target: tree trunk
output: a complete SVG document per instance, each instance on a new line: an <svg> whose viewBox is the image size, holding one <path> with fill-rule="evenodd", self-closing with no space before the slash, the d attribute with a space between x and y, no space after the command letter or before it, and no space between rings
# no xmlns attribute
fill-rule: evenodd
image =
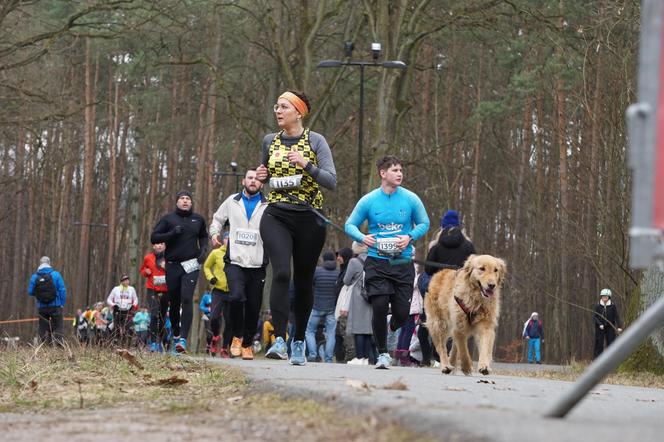
<svg viewBox="0 0 664 442"><path fill-rule="evenodd" d="M79 304L90 295L86 294L88 280L87 279L90 264L88 260L90 243L90 223L92 222L94 166L95 144L95 90L90 38L86 38L85 47L85 110L84 133L84 144L83 197L83 202L80 221L81 237L79 245L79 257L77 290L72 298L73 303Z"/></svg>

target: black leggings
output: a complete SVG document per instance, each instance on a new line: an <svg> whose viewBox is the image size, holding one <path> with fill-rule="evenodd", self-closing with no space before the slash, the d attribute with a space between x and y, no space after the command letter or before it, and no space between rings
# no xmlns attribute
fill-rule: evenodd
<svg viewBox="0 0 664 442"><path fill-rule="evenodd" d="M409 316L410 306L409 300L397 295L372 295L370 299L373 313L372 326L379 354L383 353L387 353L387 315L391 304L392 314L390 322L390 327L391 331L395 331L403 326Z"/></svg>
<svg viewBox="0 0 664 442"><path fill-rule="evenodd" d="M265 267L255 268L244 268L234 264L226 264L225 271L227 278L231 297L237 299L245 299L244 306L244 317L239 316L243 323L243 335L235 335L243 337L242 347L250 347L253 343L253 339L256 333L259 316L262 303L264 283L266 274Z"/></svg>
<svg viewBox="0 0 664 442"><path fill-rule="evenodd" d="M180 263L168 261L166 265L166 280L170 305L170 318L174 337L180 337L187 339L191 326L193 318L193 297L196 285L199 275L199 271L197 270L187 274Z"/></svg>
<svg viewBox="0 0 664 442"><path fill-rule="evenodd" d="M417 335L419 340L422 352L423 358L421 364L424 365L429 365L431 361L432 357L438 361L438 355L435 348L431 345L430 336L428 330L425 326L421 325L418 329ZM426 314L425 312L420 315L420 323L426 323Z"/></svg>
<svg viewBox="0 0 664 442"><path fill-rule="evenodd" d="M371 360L375 359L374 356L372 337L372 335L368 334L353 334L354 339L356 354L356 358L361 359L367 359Z"/></svg>
<svg viewBox="0 0 664 442"><path fill-rule="evenodd" d="M212 294L212 300L210 308L210 324L213 336L220 336L221 318L223 314L224 326L224 330L222 344L222 348L228 348L233 337L238 337L242 336L243 315L244 302L227 301L228 296L228 292L223 292L217 289L213 289Z"/></svg>
<svg viewBox="0 0 664 442"><path fill-rule="evenodd" d="M303 341L313 302L313 277L319 256L325 241L326 232L325 227L314 212L283 209L270 204L261 219L260 232L272 266L273 276L270 297L270 308L272 313L275 336L285 338L289 312L288 288L291 277L291 257L293 262L294 303L295 329L293 335L294 341Z"/></svg>
<svg viewBox="0 0 664 442"><path fill-rule="evenodd" d="M150 316L150 325L149 325L152 342L159 343L163 335L164 329L164 320L169 307L169 298L167 293L163 292L157 292L152 289L147 289L147 297Z"/></svg>

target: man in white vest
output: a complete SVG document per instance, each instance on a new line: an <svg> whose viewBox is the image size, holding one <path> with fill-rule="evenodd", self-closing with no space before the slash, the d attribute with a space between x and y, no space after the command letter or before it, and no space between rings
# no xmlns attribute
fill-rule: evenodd
<svg viewBox="0 0 664 442"><path fill-rule="evenodd" d="M242 182L243 190L228 197L214 214L209 230L213 245L218 246L222 240L220 235L226 222L230 223L230 232L227 250L224 260L230 298L237 301L244 301L243 318L232 318L243 323L243 339L233 337L230 351L232 356L242 356L242 359L249 360L253 359L253 338L256 332L262 302L267 262L267 256L264 252L262 239L259 230L261 218L268 202L261 193L262 183L256 179L256 169L248 169Z"/></svg>

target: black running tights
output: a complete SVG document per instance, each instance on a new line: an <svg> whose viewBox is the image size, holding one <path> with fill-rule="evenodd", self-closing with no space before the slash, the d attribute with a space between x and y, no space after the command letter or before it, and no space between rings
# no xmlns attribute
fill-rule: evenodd
<svg viewBox="0 0 664 442"><path fill-rule="evenodd" d="M291 257L293 264L293 279L295 294L293 307L295 319L294 341L303 341L307 324L313 304L313 277L319 256L324 244L326 234L325 227L313 212L290 210L270 205L266 210L261 220L260 231L264 243L264 247L269 257L273 273L270 296L270 308L272 313L275 336L285 338L289 312L288 288L291 277Z"/></svg>

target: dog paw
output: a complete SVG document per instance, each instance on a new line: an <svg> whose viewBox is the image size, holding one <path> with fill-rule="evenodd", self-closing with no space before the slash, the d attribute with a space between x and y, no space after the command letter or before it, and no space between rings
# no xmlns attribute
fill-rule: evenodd
<svg viewBox="0 0 664 442"><path fill-rule="evenodd" d="M464 375L469 376L471 375L472 369L470 367L466 368L465 367L461 369Z"/></svg>
<svg viewBox="0 0 664 442"><path fill-rule="evenodd" d="M483 375L489 375L490 371L489 367L487 366L481 366L478 371Z"/></svg>
<svg viewBox="0 0 664 442"><path fill-rule="evenodd" d="M441 369L442 373L444 374L448 374L452 373L452 372L454 368L450 366L443 366Z"/></svg>

